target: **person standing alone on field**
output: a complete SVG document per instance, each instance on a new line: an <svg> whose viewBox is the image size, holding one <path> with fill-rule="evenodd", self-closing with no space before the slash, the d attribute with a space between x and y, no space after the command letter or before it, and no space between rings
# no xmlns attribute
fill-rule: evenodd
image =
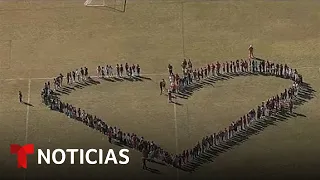
<svg viewBox="0 0 320 180"><path fill-rule="evenodd" d="M249 51L249 59L253 59L254 58L253 51L253 47L251 44L248 49Z"/></svg>
<svg viewBox="0 0 320 180"><path fill-rule="evenodd" d="M172 90L170 89L168 89L168 99L169 103L173 103L172 98L173 98L172 94Z"/></svg>
<svg viewBox="0 0 320 180"><path fill-rule="evenodd" d="M142 158L142 169L148 169L147 165L146 164L147 159L148 157L149 151L145 148L143 148L142 153L143 157Z"/></svg>
<svg viewBox="0 0 320 180"><path fill-rule="evenodd" d="M164 88L165 90L166 83L164 79L162 79L162 82L161 80L159 86L160 84L160 95L162 95Z"/></svg>
<svg viewBox="0 0 320 180"><path fill-rule="evenodd" d="M22 94L20 90L19 93L19 102L22 103L23 102L22 98Z"/></svg>
<svg viewBox="0 0 320 180"><path fill-rule="evenodd" d="M168 70L170 76L171 75L173 74L173 67L170 63L168 66Z"/></svg>

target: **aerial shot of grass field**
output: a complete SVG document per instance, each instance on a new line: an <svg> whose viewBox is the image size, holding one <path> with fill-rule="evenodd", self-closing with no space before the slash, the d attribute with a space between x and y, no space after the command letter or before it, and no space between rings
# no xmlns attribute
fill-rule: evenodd
<svg viewBox="0 0 320 180"><path fill-rule="evenodd" d="M320 98L320 1L314 0L229 0L92 0L85 6L85 0L0 0L0 164L0 179L138 179L142 178L149 179L283 179L288 178L311 179L319 179L320 139ZM53 80L61 73L64 77L62 88L54 90L60 100L95 116L110 126L120 128L123 132L136 134L146 140L155 143L170 154L178 154L193 147L205 137L228 128L230 124L268 99L292 86L292 80L250 71L216 74L187 86L188 93L181 95L175 93L173 103L168 102L168 92L160 93L159 83L164 79L169 88L168 64L172 64L174 73L182 75L181 64L184 59L191 60L194 68L204 68L213 63L224 63L243 59L248 62L248 46L253 44L255 57L251 61L272 62L287 65L298 72L303 78L303 83L296 97L292 113L259 119L246 129L242 130L227 142L211 146L191 161L178 166L155 159L147 161L147 169L142 168L144 155L136 148L129 148L130 162L126 165L103 164L99 165L72 165L67 161L60 165L38 165L36 155L28 155L28 169L17 168L17 155L10 153L10 144L34 144L35 149L98 149L118 151L127 147L120 143L110 143L108 136L81 122L51 109L44 104L41 94L44 84L50 81L53 88ZM115 71L117 64L140 65L142 75L134 76L100 78L96 71L98 66L112 65ZM78 70L88 67L90 79L67 84L67 73ZM21 91L23 104L19 102L19 91ZM79 162L79 157L75 155L75 161Z"/></svg>

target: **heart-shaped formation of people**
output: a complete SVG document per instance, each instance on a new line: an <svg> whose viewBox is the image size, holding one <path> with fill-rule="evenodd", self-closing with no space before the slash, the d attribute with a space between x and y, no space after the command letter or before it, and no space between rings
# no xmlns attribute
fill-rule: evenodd
<svg viewBox="0 0 320 180"><path fill-rule="evenodd" d="M94 77L107 79L113 81L126 79L132 81L136 81L146 77L140 76L140 66L138 71L136 66L128 67L126 63L125 69L126 75L124 72L124 67L117 65L116 73L113 72L112 66L98 67L97 70L98 75L90 77L86 67L66 74L67 83L63 84L64 76L61 74L55 79L52 88L49 81L42 90L41 96L44 104L52 110L63 113L70 118L74 119L98 131L108 137L110 143L125 146L142 152L143 157L150 161L167 164L186 171L193 171L204 162L202 156L205 152L208 158L208 153L213 154L212 157L241 142L249 136L256 133L267 126L263 122L276 120L278 116L286 116L289 114L294 116L293 109L295 105L300 105L312 98L312 89L307 83L303 82L302 76L295 70L286 65L278 64L256 58L247 60L239 60L228 62L221 64L219 62L210 64L200 69L194 69L191 62L183 61L183 75L174 75L172 66L169 65L170 88L168 91L170 102L172 97L178 98L180 93L187 92L191 92L195 84L206 80L217 81L223 79L228 79L233 76L250 75L259 75L270 76L288 79L293 81L293 85L284 91L279 95L273 96L235 121L231 123L229 127L205 137L201 140L192 148L185 150L179 154L174 154L170 153L154 142L146 139L134 133L125 133L118 127L108 125L106 122L95 116L70 104L62 102L58 96L65 91L71 92L73 89L92 84L101 84L92 78Z"/></svg>

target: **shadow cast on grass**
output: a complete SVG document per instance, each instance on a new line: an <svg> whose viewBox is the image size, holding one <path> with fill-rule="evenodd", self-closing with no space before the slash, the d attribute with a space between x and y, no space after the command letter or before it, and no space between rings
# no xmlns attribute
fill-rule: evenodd
<svg viewBox="0 0 320 180"><path fill-rule="evenodd" d="M153 168L147 167L146 166L146 170L152 173L156 174L160 174L162 173L158 170Z"/></svg>
<svg viewBox="0 0 320 180"><path fill-rule="evenodd" d="M22 103L28 106L35 107L33 105L27 102L22 101Z"/></svg>
<svg viewBox="0 0 320 180"><path fill-rule="evenodd" d="M276 125L276 123L280 121L284 122L293 117L306 117L305 115L296 113L289 113L289 109L285 109L282 113L274 112L271 116L262 118L252 122L249 127L245 128L241 131L237 131L235 135L231 138L225 141L221 142L217 145L212 146L194 158L190 161L180 167L173 165L175 167L188 172L193 172L204 164L206 163L213 162L216 157L225 152L241 144L250 138L249 137L260 133L267 127L271 125ZM182 96L182 97L187 98L191 96L195 91L207 86L213 84L218 81L225 81L233 78L237 76L254 76L260 75L269 76L263 74L244 72L240 73L230 74L219 74L219 76L215 76L206 78L200 81L194 83L186 87L182 94L178 94ZM293 99L295 107L299 106L304 104L315 97L314 92L317 92L307 83L300 83L299 90L297 96ZM96 85L101 83L92 79L90 79L83 83L78 83L73 87L63 88L62 92L67 94L79 88L80 89L94 84ZM144 77L138 76L140 77L112 78L102 78L104 80L112 82L125 81L135 81L152 80L149 78ZM104 131L92 125L86 125L92 128L98 130L106 135ZM133 148L120 142L121 143L112 143L121 147L125 146L131 148ZM161 173L157 170L149 168L150 172L159 174ZM149 162L159 164L158 161L153 160ZM181 103L176 105L182 105Z"/></svg>
<svg viewBox="0 0 320 180"><path fill-rule="evenodd" d="M126 12L127 0L124 0L124 2L122 6L122 9L118 9L115 7L109 6L111 5L93 6L86 6L88 7L97 9L102 10L111 10L115 12L125 13Z"/></svg>
<svg viewBox="0 0 320 180"><path fill-rule="evenodd" d="M98 85L102 83L101 82L93 79L90 77L86 80L67 85L64 85L60 88L55 91L54 94L58 96L59 96L63 95L61 94L68 95L74 91L75 91L78 89L83 89L86 87L94 85ZM99 78L99 79L110 82L121 82L125 81L134 82L142 82L145 80L152 80L151 78L142 76L133 76L131 77L103 77Z"/></svg>
<svg viewBox="0 0 320 180"><path fill-rule="evenodd" d="M216 82L222 81L226 81L232 79L236 78L234 77L251 76L266 76L275 77L273 76L264 74L248 72L239 72L237 73L221 74L214 76L209 76L201 80L192 82L191 84L186 86L178 93L176 93L176 95L178 98L187 99L192 96L194 92L198 91L203 88L205 88L209 86L211 86L213 87Z"/></svg>
<svg viewBox="0 0 320 180"><path fill-rule="evenodd" d="M245 129L240 131L234 136L226 141L221 142L219 145L212 146L206 151L202 153L197 157L194 158L191 162L187 163L181 167L182 170L192 172L199 168L203 164L213 162L215 158L221 154L230 150L244 142L249 139L250 136L256 135L263 131L267 127L272 125L276 125L276 123L280 121L284 122L288 120L293 117L306 117L305 115L293 112L294 113L289 113L289 109L285 109L285 113L278 113L274 114L269 117L262 118L258 120L252 122L250 126ZM298 94L294 99L294 103L295 107L302 105L315 97L314 93L317 92L307 83L302 83L299 90Z"/></svg>

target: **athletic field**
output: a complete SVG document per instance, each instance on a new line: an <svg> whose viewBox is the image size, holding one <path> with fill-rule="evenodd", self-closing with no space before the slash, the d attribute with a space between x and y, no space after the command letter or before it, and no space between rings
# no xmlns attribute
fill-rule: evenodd
<svg viewBox="0 0 320 180"><path fill-rule="evenodd" d="M141 177L156 179L218 179L239 178L254 179L292 177L307 178L318 177L319 153L320 102L318 98L320 90L320 2L313 0L282 1L268 0L259 1L147 0L106 0L107 7L85 7L82 0L13 0L0 2L0 153L0 179L68 179L89 177L93 179L137 179ZM180 73L183 58L191 59L194 67L201 67L216 61L222 62L247 58L247 48L251 43L255 47L255 57L289 65L297 69L312 89L312 96L294 110L296 115L274 121L244 141L213 157L208 157L209 161L200 165L191 174L171 167L148 162L151 171L142 170L141 153L130 150L130 164L125 166L104 165L90 166L51 165L43 166L36 165L37 160L36 155L28 156L28 170L16 169L16 155L11 155L9 145L15 143L19 144L34 143L36 148L46 149L61 148L97 148L118 150L122 147L110 144L102 134L62 114L50 110L41 103L40 92L44 84L60 73L64 74L81 67L89 67L89 75L96 75L95 70L98 65L139 64L145 78L138 82L125 81L113 82L96 79L100 84L87 86L62 95L61 99L101 118L111 125L119 127L126 132L134 133L154 141L173 153L192 147L204 137L227 127L230 123L273 95L278 94L291 85L291 81L263 76L252 76L238 77L204 86L186 99L179 99L177 104L169 104L166 96L159 94L159 81L163 79L167 80L167 67L169 63L173 65L175 71ZM24 101L32 105L19 104L18 91L22 92Z"/></svg>

